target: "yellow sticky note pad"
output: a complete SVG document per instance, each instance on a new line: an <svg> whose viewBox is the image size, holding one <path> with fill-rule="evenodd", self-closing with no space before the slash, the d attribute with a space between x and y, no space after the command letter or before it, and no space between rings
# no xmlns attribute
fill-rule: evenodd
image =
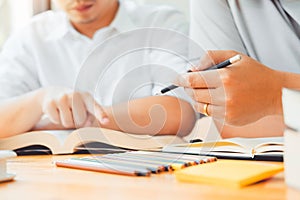
<svg viewBox="0 0 300 200"><path fill-rule="evenodd" d="M179 181L190 182L208 184L213 184L230 187L237 188L243 187L271 177L277 173L283 171L284 168L282 163L272 163L252 161L238 160L219 160L216 162L208 163L190 167L180 170L174 174Z"/></svg>

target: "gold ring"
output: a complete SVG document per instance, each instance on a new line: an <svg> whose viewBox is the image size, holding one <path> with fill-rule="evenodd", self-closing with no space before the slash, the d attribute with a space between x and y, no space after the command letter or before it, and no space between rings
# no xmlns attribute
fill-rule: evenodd
<svg viewBox="0 0 300 200"><path fill-rule="evenodd" d="M204 105L203 114L207 116L209 116L208 111L208 105L210 104L207 103L205 104Z"/></svg>

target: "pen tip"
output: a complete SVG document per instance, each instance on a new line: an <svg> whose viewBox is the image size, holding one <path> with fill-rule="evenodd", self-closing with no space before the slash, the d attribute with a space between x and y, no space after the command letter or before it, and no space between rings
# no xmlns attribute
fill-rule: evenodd
<svg viewBox="0 0 300 200"><path fill-rule="evenodd" d="M159 92L155 94L155 96L159 96L163 94L160 92Z"/></svg>

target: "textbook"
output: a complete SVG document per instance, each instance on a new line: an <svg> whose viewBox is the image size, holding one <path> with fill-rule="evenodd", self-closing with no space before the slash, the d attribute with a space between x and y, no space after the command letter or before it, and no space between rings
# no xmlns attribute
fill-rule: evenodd
<svg viewBox="0 0 300 200"><path fill-rule="evenodd" d="M173 144L165 146L161 151L168 152L172 152L189 154L193 154L215 156L221 158L243 159L258 160L283 161L283 151L284 153L283 137L269 137L267 138L236 138L226 139L218 141L200 142L188 144Z"/></svg>
<svg viewBox="0 0 300 200"><path fill-rule="evenodd" d="M282 172L284 168L282 163L257 162L253 161L235 160L218 160L218 162L214 162L203 165L194 166L183 169L175 173L176 179L180 181L187 182L206 184L213 184L226 187L233 188L239 188L250 185L255 183L269 178L280 172Z"/></svg>
<svg viewBox="0 0 300 200"><path fill-rule="evenodd" d="M25 147L45 147L50 150L52 154L70 154L78 152L78 151L87 150L93 151L99 149L108 149L114 151L118 151L126 149L136 150L140 150L161 149L164 145L184 143L184 140L176 136L170 135L156 136L132 134L118 131L101 128L90 128L84 128L73 130L34 131L18 135L3 139L0 139L0 150L14 150L18 153L23 154L25 153L21 151L27 148Z"/></svg>

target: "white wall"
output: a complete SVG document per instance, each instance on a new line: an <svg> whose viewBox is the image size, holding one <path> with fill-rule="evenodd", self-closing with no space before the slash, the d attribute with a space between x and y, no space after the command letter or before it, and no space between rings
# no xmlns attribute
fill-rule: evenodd
<svg viewBox="0 0 300 200"><path fill-rule="evenodd" d="M9 34L14 31L18 29L28 22L32 16L32 0L0 0L0 50L4 41Z"/></svg>
<svg viewBox="0 0 300 200"><path fill-rule="evenodd" d="M32 0L8 0L10 4L11 10L11 21L12 27L11 25L12 31L14 31L18 29L23 26L24 26L24 24L28 22L32 16L33 15L33 11Z"/></svg>

